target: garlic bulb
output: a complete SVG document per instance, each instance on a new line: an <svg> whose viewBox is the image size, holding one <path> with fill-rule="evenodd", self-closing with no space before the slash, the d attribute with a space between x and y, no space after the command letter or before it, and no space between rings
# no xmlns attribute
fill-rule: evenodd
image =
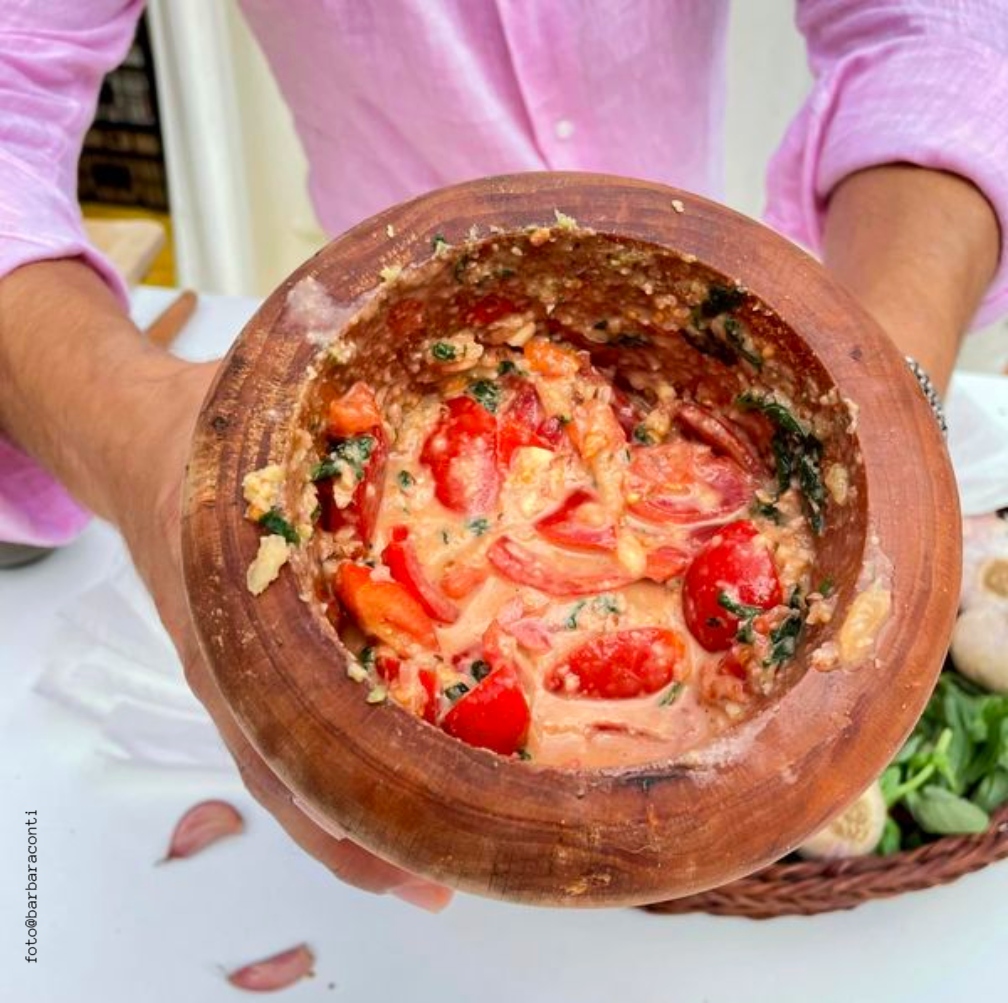
<svg viewBox="0 0 1008 1003"><path fill-rule="evenodd" d="M873 851L881 839L887 815L887 809L879 782L875 781L853 804L798 848L797 852L802 856L811 859L835 859L866 855Z"/></svg>
<svg viewBox="0 0 1008 1003"><path fill-rule="evenodd" d="M961 602L961 613L954 628L951 643L951 653L954 664L960 673L987 690L1000 693L1008 693L1008 521L992 515L963 520L963 587Z"/></svg>
<svg viewBox="0 0 1008 1003"><path fill-rule="evenodd" d="M956 621L951 640L951 657L958 671L987 691L1008 694L1008 600L1000 603L983 603L963 612Z"/></svg>

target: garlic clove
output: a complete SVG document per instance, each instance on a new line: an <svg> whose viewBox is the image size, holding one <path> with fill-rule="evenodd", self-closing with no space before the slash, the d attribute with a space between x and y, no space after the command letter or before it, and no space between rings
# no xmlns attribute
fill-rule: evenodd
<svg viewBox="0 0 1008 1003"><path fill-rule="evenodd" d="M229 803L219 800L209 800L200 803L189 809L178 822L172 834L167 854L162 862L193 856L213 843L225 837L241 833L244 829L244 820L240 813Z"/></svg>
<svg viewBox="0 0 1008 1003"><path fill-rule="evenodd" d="M882 836L887 816L887 808L879 782L875 781L853 804L798 848L797 853L809 859L836 859L866 855L872 852L878 844Z"/></svg>
<svg viewBox="0 0 1008 1003"><path fill-rule="evenodd" d="M987 602L966 610L959 616L954 627L951 641L950 652L955 667L962 675L990 692L1008 694L1008 603Z"/></svg>
<svg viewBox="0 0 1008 1003"><path fill-rule="evenodd" d="M272 956L249 964L228 974L227 981L236 988L256 992L269 992L285 988L306 977L312 976L315 959L308 945L302 944Z"/></svg>

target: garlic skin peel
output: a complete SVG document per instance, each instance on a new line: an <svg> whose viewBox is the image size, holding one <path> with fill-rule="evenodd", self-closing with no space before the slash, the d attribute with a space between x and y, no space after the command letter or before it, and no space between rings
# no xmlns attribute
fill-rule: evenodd
<svg viewBox="0 0 1008 1003"><path fill-rule="evenodd" d="M875 849L882 836L887 816L887 808L879 782L875 781L853 804L797 849L798 854L808 859L837 859L867 855Z"/></svg>

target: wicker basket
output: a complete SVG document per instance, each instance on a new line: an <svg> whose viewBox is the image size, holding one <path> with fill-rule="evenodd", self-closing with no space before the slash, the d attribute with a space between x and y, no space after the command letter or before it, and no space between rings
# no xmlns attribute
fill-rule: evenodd
<svg viewBox="0 0 1008 1003"><path fill-rule="evenodd" d="M966 874L1008 857L1008 804L994 814L990 828L981 835L945 837L916 849L888 857L870 856L830 861L808 861L779 863L725 886L695 895L647 906L648 911L666 914L697 912L764 919L787 915L809 915L852 908L871 899L889 897L951 882Z"/></svg>

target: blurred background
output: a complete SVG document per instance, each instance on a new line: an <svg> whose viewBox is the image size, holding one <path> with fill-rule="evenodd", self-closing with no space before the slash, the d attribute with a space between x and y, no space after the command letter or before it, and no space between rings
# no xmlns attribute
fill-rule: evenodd
<svg viewBox="0 0 1008 1003"><path fill-rule="evenodd" d="M109 228L106 221L128 219L150 241L153 229L139 228L135 221L153 221L163 232L163 244L150 266L143 260L144 282L155 285L192 287L206 292L262 296L326 241L307 197L305 159L288 112L265 61L235 2L192 0L151 0L132 49L122 66L107 77L94 124L86 140L79 171L80 198L97 242L120 239L121 228ZM724 201L750 216L762 215L766 164L811 83L802 39L794 25L794 0L732 3L728 58L727 150ZM1008 360L1008 329L1003 324L968 339L960 363L967 368L1000 371Z"/></svg>

